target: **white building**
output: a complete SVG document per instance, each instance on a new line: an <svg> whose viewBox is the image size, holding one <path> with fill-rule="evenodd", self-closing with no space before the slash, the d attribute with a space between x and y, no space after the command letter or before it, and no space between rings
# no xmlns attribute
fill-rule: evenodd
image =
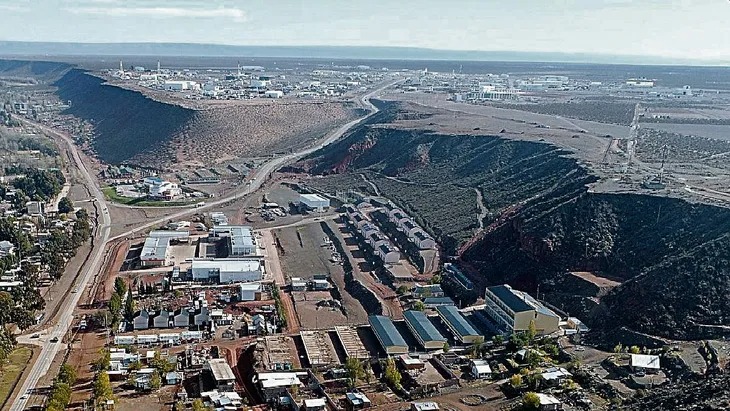
<svg viewBox="0 0 730 411"><path fill-rule="evenodd" d="M163 84L163 88L168 91L179 91L199 89L199 85L194 81L178 80L166 80Z"/></svg>
<svg viewBox="0 0 730 411"><path fill-rule="evenodd" d="M259 260L228 259L208 259L204 260L196 259L192 263L192 276L194 280L200 281L224 283L261 281L263 277L264 268Z"/></svg>
<svg viewBox="0 0 730 411"><path fill-rule="evenodd" d="M470 362L470 369L472 377L476 379L486 379L491 377L492 371L487 361L479 359L472 359Z"/></svg>
<svg viewBox="0 0 730 411"><path fill-rule="evenodd" d="M277 99L282 98L284 94L283 91L277 90L269 90L264 93L265 98L266 97L269 98L273 98Z"/></svg>
<svg viewBox="0 0 730 411"><path fill-rule="evenodd" d="M140 255L140 259L142 267L153 267L166 266L170 265L170 258L169 260L170 253L169 248L170 242L170 238L166 237L148 237L145 241Z"/></svg>
<svg viewBox="0 0 730 411"><path fill-rule="evenodd" d="M224 225L222 226L215 226L211 231L211 235L218 237L226 237L230 247L230 256L249 256L258 255L256 240L251 226L232 226Z"/></svg>
<svg viewBox="0 0 730 411"><path fill-rule="evenodd" d="M261 283L243 283L239 285L240 289L239 296L239 301L253 301L257 300L257 295L260 295L262 288Z"/></svg>
<svg viewBox="0 0 730 411"><path fill-rule="evenodd" d="M630 366L635 370L639 369L642 370L654 372L660 370L660 357L656 355L631 354L630 361Z"/></svg>
<svg viewBox="0 0 730 411"><path fill-rule="evenodd" d="M327 210L330 206L330 201L326 198L316 194L300 194L300 203L308 209L313 211L322 212Z"/></svg>

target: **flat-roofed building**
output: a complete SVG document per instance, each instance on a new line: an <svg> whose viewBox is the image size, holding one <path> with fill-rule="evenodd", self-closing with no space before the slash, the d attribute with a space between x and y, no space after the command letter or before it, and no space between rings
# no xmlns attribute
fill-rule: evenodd
<svg viewBox="0 0 730 411"><path fill-rule="evenodd" d="M239 285L239 301L254 301L258 299L257 297L260 296L262 289L261 283L243 283Z"/></svg>
<svg viewBox="0 0 730 411"><path fill-rule="evenodd" d="M330 206L330 201L326 198L316 194L300 194L300 203L309 210L320 212L326 211Z"/></svg>
<svg viewBox="0 0 730 411"><path fill-rule="evenodd" d="M217 359L210 359L204 366L204 371L207 371L212 377L216 384L217 390L223 392L234 392L235 376L231 368L228 364L225 359L219 358Z"/></svg>
<svg viewBox="0 0 730 411"><path fill-rule="evenodd" d="M446 305L437 307L436 310L444 323L454 335L458 341L467 344L473 344L483 340L484 338L468 321L454 305Z"/></svg>
<svg viewBox="0 0 730 411"><path fill-rule="evenodd" d="M261 281L263 278L263 267L260 261L255 259L193 259L191 266L192 278L197 281L216 282L223 284L237 282L250 282Z"/></svg>
<svg viewBox="0 0 730 411"><path fill-rule="evenodd" d="M372 315L368 317L369 322L374 333L387 355L394 355L407 354L409 350L408 345L398 331L390 318L378 315Z"/></svg>
<svg viewBox="0 0 730 411"><path fill-rule="evenodd" d="M549 334L558 330L560 317L528 294L514 289L508 285L498 285L487 288L485 294L485 312L496 325L508 334L515 332L528 331L531 322L534 322L535 329L540 334Z"/></svg>
<svg viewBox="0 0 730 411"><path fill-rule="evenodd" d="M170 252L169 247L170 243L170 239L166 237L161 238L159 237L148 237L145 241L140 255L140 259L142 267L157 267L170 265Z"/></svg>
<svg viewBox="0 0 730 411"><path fill-rule="evenodd" d="M216 225L211 231L211 235L215 237L225 237L228 244L229 252L229 256L237 257L238 256L253 256L258 254L256 240L251 226Z"/></svg>
<svg viewBox="0 0 730 411"><path fill-rule="evenodd" d="M436 328L426 315L426 314L421 311L408 310L404 312L404 318L408 327L424 349L429 350L442 349L447 340Z"/></svg>

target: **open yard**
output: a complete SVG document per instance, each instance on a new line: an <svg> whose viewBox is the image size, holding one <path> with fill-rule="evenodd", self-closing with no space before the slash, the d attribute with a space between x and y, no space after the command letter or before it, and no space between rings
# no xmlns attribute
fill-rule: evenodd
<svg viewBox="0 0 730 411"><path fill-rule="evenodd" d="M312 292L311 291L291 293L296 306L297 314L303 327L308 328L316 328L331 327L337 325L362 324L367 322L367 315L360 302L345 290L344 272L341 266L331 261L332 251L324 242L326 235L317 221L309 224L278 229L272 231L276 239L281 268L288 281L292 276L310 280L315 274L326 274L330 276L330 282L338 289L345 314L338 308L332 308L322 301L333 300L333 294L328 291Z"/></svg>
<svg viewBox="0 0 730 411"><path fill-rule="evenodd" d="M4 407L5 403L14 389L21 376L23 371L26 367L32 356L32 350L28 347L17 347L10 355L6 364L3 365L0 374L0 408Z"/></svg>

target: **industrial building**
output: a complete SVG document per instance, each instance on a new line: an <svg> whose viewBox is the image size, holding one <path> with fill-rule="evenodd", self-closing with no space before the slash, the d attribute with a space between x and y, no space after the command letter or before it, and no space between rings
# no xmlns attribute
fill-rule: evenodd
<svg viewBox="0 0 730 411"><path fill-rule="evenodd" d="M409 350L408 345L398 331L390 318L378 315L372 315L368 317L371 328L387 355L394 355L407 354Z"/></svg>
<svg viewBox="0 0 730 411"><path fill-rule="evenodd" d="M209 359L204 366L204 371L210 374L216 384L216 389L221 392L234 392L235 376L231 368L224 358Z"/></svg>
<svg viewBox="0 0 730 411"><path fill-rule="evenodd" d="M302 206L311 211L322 212L326 211L330 206L330 201L326 198L316 194L300 194L300 198L299 201Z"/></svg>
<svg viewBox="0 0 730 411"><path fill-rule="evenodd" d="M169 250L170 238L148 237L145 241L140 255L141 267L157 267L170 265L169 257L170 255Z"/></svg>
<svg viewBox="0 0 730 411"><path fill-rule="evenodd" d="M141 267L155 267L171 265L169 247L172 241L179 242L189 241L189 233L186 231L174 231L157 230L150 232L143 245L142 251L140 255Z"/></svg>
<svg viewBox="0 0 730 411"><path fill-rule="evenodd" d="M408 327L424 349L429 350L442 349L447 340L441 334L422 311L409 310L404 312L404 318Z"/></svg>
<svg viewBox="0 0 730 411"><path fill-rule="evenodd" d="M256 240L251 226L239 226L215 225L211 231L210 235L214 237L223 237L226 239L229 251L229 256L252 256L258 254Z"/></svg>
<svg viewBox="0 0 730 411"><path fill-rule="evenodd" d="M193 259L191 266L191 270L192 278L197 281L222 283L245 282L261 281L263 278L263 266L259 260L251 259Z"/></svg>
<svg viewBox="0 0 730 411"><path fill-rule="evenodd" d="M492 321L507 334L515 332L527 331L532 321L535 327L539 334L550 334L558 330L560 317L528 294L524 292L512 289L509 285L499 285L486 288L485 296L485 311Z"/></svg>
<svg viewBox="0 0 730 411"><path fill-rule="evenodd" d="M436 310L443 322L449 329L459 342L467 344L473 344L482 341L484 337L476 330L458 310L454 305L437 306Z"/></svg>

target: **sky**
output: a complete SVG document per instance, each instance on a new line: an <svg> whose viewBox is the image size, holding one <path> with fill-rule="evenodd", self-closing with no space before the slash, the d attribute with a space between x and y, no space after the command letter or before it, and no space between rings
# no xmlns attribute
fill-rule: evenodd
<svg viewBox="0 0 730 411"><path fill-rule="evenodd" d="M657 56L673 58L730 61L730 0L289 0L0 0L0 40L79 42L162 42L243 45L263 45L402 46L454 50L554 52Z"/></svg>

